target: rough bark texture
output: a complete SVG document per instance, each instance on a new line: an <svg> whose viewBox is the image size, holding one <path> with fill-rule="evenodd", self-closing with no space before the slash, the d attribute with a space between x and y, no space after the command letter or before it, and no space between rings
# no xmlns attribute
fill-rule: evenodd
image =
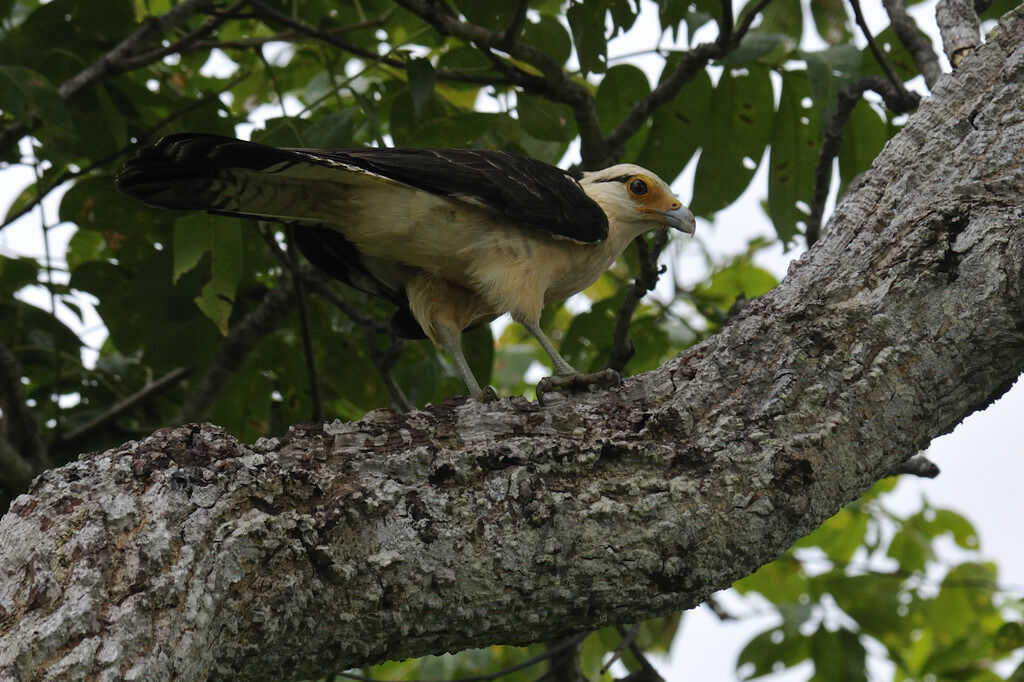
<svg viewBox="0 0 1024 682"><path fill-rule="evenodd" d="M307 676L370 662L498 642L524 643L690 607L774 557L958 421L1003 393L1024 367L1024 14L1020 11L953 75L945 78L842 203L816 246L794 263L782 285L750 305L713 338L616 390L578 397L543 408L519 398L486 405L456 400L403 416L376 410L360 422L295 428L287 436L244 446L211 425L177 427L44 474L0 522L0 677L130 679L273 678Z"/></svg>

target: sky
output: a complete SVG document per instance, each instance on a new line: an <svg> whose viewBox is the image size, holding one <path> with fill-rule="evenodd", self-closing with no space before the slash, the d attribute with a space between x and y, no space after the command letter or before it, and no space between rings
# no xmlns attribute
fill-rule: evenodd
<svg viewBox="0 0 1024 682"><path fill-rule="evenodd" d="M1024 433L1024 382L1019 381L1004 397L982 412L969 416L952 433L934 440L926 454L943 470L939 477L930 480L904 476L886 502L895 512L908 513L919 510L923 496L934 506L955 509L972 521L979 532L982 553L1000 566L1000 582L1024 596L1024 549L1019 528L1020 481L1024 480L1024 457L1020 457ZM669 682L687 680L715 681L736 679L735 663L738 652L750 638L778 622L772 615L751 615L738 621L722 622L705 606L687 613L668 657L655 657L654 662ZM700 220L694 241L677 239L665 255L684 283L696 283L708 275L702 248L720 259L745 251L750 239L758 235L775 236L772 227L760 205L767 193L766 167L762 163L747 192L731 207L718 213L713 222ZM32 213L0 232L0 254L43 257L39 212ZM651 0L642 0L642 15L634 29L610 44L610 56L629 54L654 47L658 40L657 9ZM11 167L0 170L0 211L5 211L20 191L34 180L30 167ZM82 332L87 344L96 349L107 334L91 306L85 305L86 317L83 324L67 309L60 316ZM778 245L757 253L756 262L782 279L790 261L801 253L800 248L786 252ZM915 5L910 11L941 53L934 18L935 0ZM869 27L875 35L889 24L878 0L864 0L863 7ZM49 231L51 251L60 254L74 230L70 225L58 225ZM685 202L690 199L695 159L672 186ZM661 67L661 59L649 56L629 60L644 69L655 83ZM812 671L808 664L769 678L776 681L806 680ZM42 204L46 224L55 224L61 191ZM751 614L752 608L742 600L726 594L722 603L739 614ZM891 668L875 659L869 669L874 680L891 679ZM41 307L48 307L48 298L41 287L23 296ZM697 34L698 41L713 38L714 28L709 26ZM819 49L825 46L806 40L804 49ZM910 84L926 95L921 78ZM954 559L959 555L952 546L943 553ZM671 39L666 34L659 45L669 47ZM816 35L810 25L805 34Z"/></svg>

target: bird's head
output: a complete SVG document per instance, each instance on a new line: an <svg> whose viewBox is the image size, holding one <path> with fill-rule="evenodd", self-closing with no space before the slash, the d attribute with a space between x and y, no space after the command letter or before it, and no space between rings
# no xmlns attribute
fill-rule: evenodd
<svg viewBox="0 0 1024 682"><path fill-rule="evenodd" d="M652 229L668 226L691 235L695 232L695 218L689 209L683 205L667 184L651 171L632 164L619 164L599 171L585 173L580 183L585 192L603 208L610 220L639 234Z"/></svg>

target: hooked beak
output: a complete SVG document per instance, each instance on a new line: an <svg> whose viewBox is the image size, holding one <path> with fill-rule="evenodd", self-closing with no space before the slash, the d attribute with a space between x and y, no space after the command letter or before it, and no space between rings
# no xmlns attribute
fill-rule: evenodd
<svg viewBox="0 0 1024 682"><path fill-rule="evenodd" d="M659 212L665 219L669 226L680 231L692 236L696 227L695 218L691 211L685 206L679 206L681 207Z"/></svg>

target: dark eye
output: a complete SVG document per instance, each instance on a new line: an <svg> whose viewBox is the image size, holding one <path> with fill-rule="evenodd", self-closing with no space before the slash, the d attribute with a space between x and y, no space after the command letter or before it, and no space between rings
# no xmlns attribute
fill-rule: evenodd
<svg viewBox="0 0 1024 682"><path fill-rule="evenodd" d="M646 194L648 190L648 186L643 180L636 178L631 181L628 187L630 192L635 195L642 195Z"/></svg>

